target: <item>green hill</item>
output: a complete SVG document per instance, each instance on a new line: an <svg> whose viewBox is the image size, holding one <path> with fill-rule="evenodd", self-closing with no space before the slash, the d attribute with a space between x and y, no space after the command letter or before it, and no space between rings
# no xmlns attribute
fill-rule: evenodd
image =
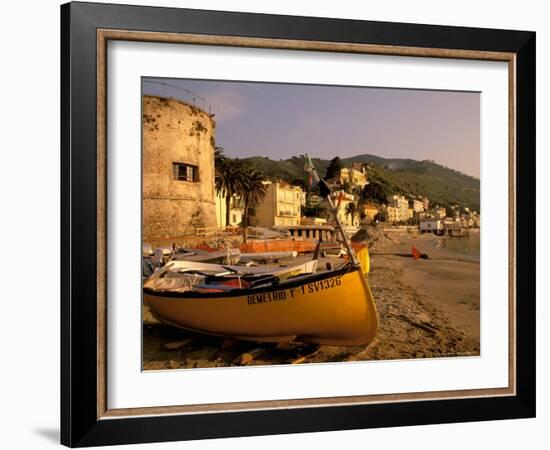
<svg viewBox="0 0 550 450"><path fill-rule="evenodd" d="M350 167L352 162L368 163L371 168L368 173L369 181L380 185L387 194L398 193L408 196L427 196L433 205L438 204L445 207L456 204L460 206L479 211L480 201L480 180L428 160L418 161L410 159L384 158L374 155L364 154L348 158L341 158L342 167ZM305 181L305 157L301 155L284 160L272 160L266 157L253 157L244 159L271 180L281 179L294 184ZM316 158L312 159L320 177L324 176L330 161Z"/></svg>

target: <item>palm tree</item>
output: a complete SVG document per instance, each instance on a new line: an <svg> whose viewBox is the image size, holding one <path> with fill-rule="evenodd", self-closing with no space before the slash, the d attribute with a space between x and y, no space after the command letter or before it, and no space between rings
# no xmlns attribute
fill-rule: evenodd
<svg viewBox="0 0 550 450"><path fill-rule="evenodd" d="M246 175L243 169L243 165L239 160L226 158L221 150L216 154L215 171L215 189L218 194L225 198L226 208L226 226L229 226L230 220L231 198L237 195L242 194L245 190Z"/></svg>
<svg viewBox="0 0 550 450"><path fill-rule="evenodd" d="M349 202L345 207L344 211L346 215L351 216L352 227L353 225L354 227L355 218L359 213L359 209L358 205L354 202Z"/></svg>
<svg viewBox="0 0 550 450"><path fill-rule="evenodd" d="M261 182L266 178L258 172L249 164L239 160L226 157L221 147L215 147L215 187L217 194L225 198L226 208L226 227L230 222L231 199L234 197L240 197L244 203L244 207L242 223L244 240L246 243L246 228L248 224L249 208L253 207L262 202L266 195L267 187Z"/></svg>
<svg viewBox="0 0 550 450"><path fill-rule="evenodd" d="M214 152L214 156L215 166L216 168L220 165L227 159L224 153L224 148L222 147L215 147Z"/></svg>
<svg viewBox="0 0 550 450"><path fill-rule="evenodd" d="M247 243L247 227L249 223L249 208L253 207L262 202L265 197L267 191L267 187L263 182L265 178L264 176L249 166L245 171L245 177L244 190L240 193L243 200L244 206L242 225L243 227L243 241Z"/></svg>

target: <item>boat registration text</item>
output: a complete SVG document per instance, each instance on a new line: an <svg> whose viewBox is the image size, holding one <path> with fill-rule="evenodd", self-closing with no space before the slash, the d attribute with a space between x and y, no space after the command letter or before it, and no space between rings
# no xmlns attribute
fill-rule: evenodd
<svg viewBox="0 0 550 450"><path fill-rule="evenodd" d="M254 305L295 299L298 293L303 295L310 294L334 288L341 285L341 276L328 279L307 283L299 287L283 290L247 295L247 301L248 305Z"/></svg>

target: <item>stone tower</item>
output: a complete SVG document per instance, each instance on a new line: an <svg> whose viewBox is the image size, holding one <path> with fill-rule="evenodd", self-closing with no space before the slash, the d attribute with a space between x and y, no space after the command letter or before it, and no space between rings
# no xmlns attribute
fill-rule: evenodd
<svg viewBox="0 0 550 450"><path fill-rule="evenodd" d="M144 95L142 100L143 104L142 115L143 147L142 151L143 203L143 239L170 238L194 233L194 229L201 227L216 227L215 205L214 162L214 140L215 124L210 115L196 107L175 99Z"/></svg>

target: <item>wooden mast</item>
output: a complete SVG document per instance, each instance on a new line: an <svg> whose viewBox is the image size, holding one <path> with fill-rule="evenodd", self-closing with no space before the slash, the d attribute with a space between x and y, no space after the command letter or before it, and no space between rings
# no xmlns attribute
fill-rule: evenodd
<svg viewBox="0 0 550 450"><path fill-rule="evenodd" d="M352 246L349 238L345 232L337 214L337 209L330 195L332 191L325 181L320 179L312 162L308 154L305 154L308 161L309 170L310 170L315 181L321 185L321 195L326 198L329 204L332 213L333 213L336 223L342 237L344 245L345 246L351 261L355 266L359 265L355 252Z"/></svg>

